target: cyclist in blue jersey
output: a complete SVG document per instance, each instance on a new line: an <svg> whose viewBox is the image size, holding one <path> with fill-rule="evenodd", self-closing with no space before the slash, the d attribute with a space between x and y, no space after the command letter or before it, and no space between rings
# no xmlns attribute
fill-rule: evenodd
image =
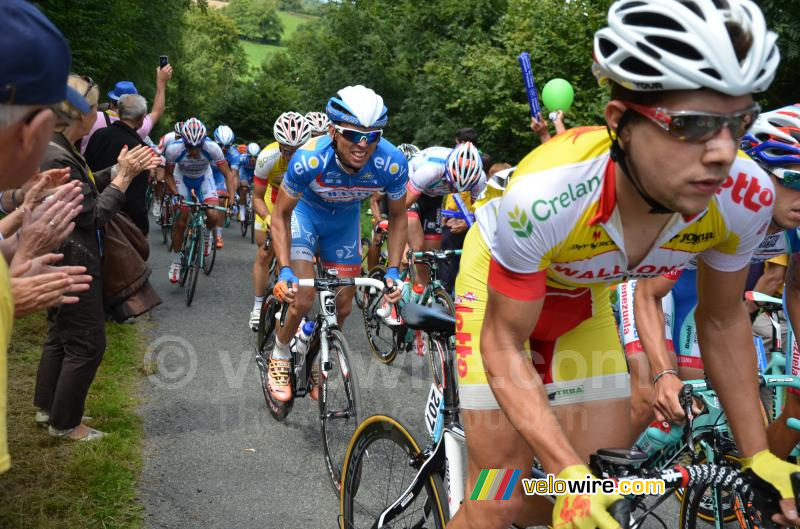
<svg viewBox="0 0 800 529"><path fill-rule="evenodd" d="M254 182L254 176L257 160L261 151L260 146L256 143L248 143L243 152L239 150L239 158L238 171L235 183L235 187L238 191L239 215L240 223L244 220L247 193L253 188Z"/></svg>
<svg viewBox="0 0 800 529"><path fill-rule="evenodd" d="M216 143L207 137L205 127L197 118L189 118L182 128L182 140L173 143L166 149L164 156L166 160L165 175L167 186L173 194L180 195L186 200L199 200L211 205L218 205L218 199L211 166L216 165L225 175L226 179L231 178L229 170L221 149ZM180 253L188 218L188 207L182 205L181 210L174 223L172 248L175 253L168 274L170 282L177 283L181 259ZM219 219L220 213L209 209L206 224L209 230L209 238L206 242L205 251L207 255L213 242L213 230Z"/></svg>
<svg viewBox="0 0 800 529"><path fill-rule="evenodd" d="M233 196L233 191L235 187L234 181L238 175L239 167L240 154L233 145L235 136L231 128L225 125L219 125L214 132L214 140L222 151L229 169L229 174L228 178L216 165L212 165L212 171L215 183L219 201L222 205L226 203L230 205L231 201L227 199ZM220 215L216 228L216 242L217 248L224 248L224 243L222 236L222 230L226 219Z"/></svg>
<svg viewBox="0 0 800 529"><path fill-rule="evenodd" d="M656 420L683 421L683 412L677 397L684 379L704 378L703 365L696 337L694 311L697 301L696 266L690 264L682 273L638 281L634 292L630 322L638 331L638 340L627 340L626 347L634 386L634 378L641 379L633 394L639 390L639 426L647 425L654 411ZM754 254L753 261L759 262L790 253L794 262L800 251L797 229L800 224L800 106L790 106L761 114L750 131L742 140L741 148L771 176L776 192L772 220L765 237ZM797 392L790 388L784 413L768 430L770 451L785 459L800 439L799 433L786 426L786 418L800 416L800 399ZM800 282L794 282L790 272L785 291L791 321L800 321ZM799 375L800 359L796 350L787 360L787 374ZM650 373L666 373L650 387L648 369ZM671 293L671 311L669 301L662 307L662 299L668 300ZM741 188L741 195L747 198L747 189ZM635 352L644 352L646 356L636 356ZM738 185L732 179L728 186Z"/></svg>
<svg viewBox="0 0 800 529"><path fill-rule="evenodd" d="M295 289L298 278L314 278L313 258L318 254L326 267L337 269L340 276L358 276L361 269L360 220L360 202L378 191L386 190L389 202L389 218L392 228L389 237L389 266L386 273L387 285L391 286L399 280L399 264L407 236L405 198L408 169L406 159L398 149L381 136L389 114L381 97L369 88L360 85L343 88L328 101L326 112L331 121L328 135L314 138L300 148L291 159L280 189L271 220L273 244L280 269L279 279L273 291L277 298L291 303L284 327L277 329L275 347L270 357L268 374L274 398L283 402L291 398L290 377L290 342L302 318L312 306L314 289ZM336 300L340 326L352 310L353 287L339 291ZM400 299L400 289L395 289L386 297L393 304Z"/></svg>

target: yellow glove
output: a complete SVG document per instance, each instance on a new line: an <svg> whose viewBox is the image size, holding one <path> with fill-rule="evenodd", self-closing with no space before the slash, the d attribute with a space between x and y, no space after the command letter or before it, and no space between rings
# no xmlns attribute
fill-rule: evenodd
<svg viewBox="0 0 800 529"><path fill-rule="evenodd" d="M553 509L552 524L553 529L616 529L621 526L608 512L607 509L610 505L623 498L618 494L605 494L600 491L593 495L585 494L570 494L558 495ZM587 475L592 475L590 470L586 465L580 464L566 467L557 475L555 479L570 479L574 480L585 479Z"/></svg>
<svg viewBox="0 0 800 529"><path fill-rule="evenodd" d="M780 459L768 450L764 450L751 457L742 459L742 470L751 469L754 474L771 485L779 492L781 499L788 499L796 497L790 480L790 475L794 473L800 472L800 466L792 464Z"/></svg>

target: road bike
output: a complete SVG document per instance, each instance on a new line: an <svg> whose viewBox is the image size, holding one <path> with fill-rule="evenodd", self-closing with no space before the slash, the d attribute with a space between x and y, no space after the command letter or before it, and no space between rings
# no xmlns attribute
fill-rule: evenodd
<svg viewBox="0 0 800 529"><path fill-rule="evenodd" d="M352 367L351 350L337 322L336 293L341 287L364 286L383 288L383 283L371 278L336 278L335 270L318 272L317 279L300 279L297 286L315 288L318 293L319 311L312 319L314 326L305 355L292 350L290 373L291 399L286 402L275 400L270 393L268 374L269 355L274 347L276 325L283 325L288 308L271 295L263 302L256 340L256 362L258 366L263 394L268 408L273 417L280 421L284 420L291 410L295 399L308 395L312 388L315 365L320 384L319 399L319 414L322 432L323 452L330 481L336 494L340 493L342 464L347 443L360 420L361 399L357 377Z"/></svg>
<svg viewBox="0 0 800 529"><path fill-rule="evenodd" d="M191 201L185 201L181 203L190 208L190 214L180 254L180 270L178 278L179 285L182 287L188 282L186 293L186 305L191 306L195 292L200 269L208 275L213 267L216 254L216 245L209 241L208 230L206 226L206 210L225 211L225 208ZM207 248L209 255L205 255Z"/></svg>

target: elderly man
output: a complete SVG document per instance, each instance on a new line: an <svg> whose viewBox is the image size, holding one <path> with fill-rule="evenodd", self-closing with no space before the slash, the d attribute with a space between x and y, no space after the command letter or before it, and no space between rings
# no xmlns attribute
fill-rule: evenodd
<svg viewBox="0 0 800 529"><path fill-rule="evenodd" d="M121 148L126 145L131 149L139 145L146 145L137 132L148 117L147 110L147 102L144 97L137 94L127 94L120 96L118 104L119 120L114 122L109 126L98 131L92 136L86 149L85 156L88 164L93 171L98 171L115 164ZM134 178L126 192L126 201L122 210L127 214L146 236L149 231L149 223L147 214L146 193L149 171L144 171Z"/></svg>
<svg viewBox="0 0 800 529"><path fill-rule="evenodd" d="M36 174L56 121L54 106L64 100L83 111L88 111L90 107L79 93L67 87L66 82L71 67L71 55L67 42L54 25L34 6L22 0L4 0L0 5L0 49L6 51L0 65L0 190L14 190L11 197L14 208L25 206L24 191L15 190ZM47 230L38 229L43 225L53 232L70 221L79 210L80 187L70 185L59 188L48 202L32 211L23 210L19 214L22 228L2 246L4 256L16 253L11 282L6 261L0 258L0 474L10 467L6 436L6 355L11 333L14 311L12 295L16 298L35 299L29 307L42 308L47 305L39 298L42 292L55 292L57 302L81 280L51 265L58 256L36 256L51 244L61 242L47 239ZM64 176L52 173L42 178L60 181ZM35 185L36 194L43 189L43 185ZM28 252L32 259L20 259ZM27 203L31 204L33 197L29 195Z"/></svg>
<svg viewBox="0 0 800 529"><path fill-rule="evenodd" d="M98 111L96 121L89 133L81 141L81 153L85 152L88 146L88 142L97 131L109 126L120 118L118 114L119 101L122 96L139 93L133 82L129 81L119 81L112 91L108 92L109 101L109 109L105 111ZM157 68L156 75L156 89L152 110L137 129L137 133L143 139L149 135L154 126L158 122L164 111L166 86L172 75L172 66L168 64L162 68Z"/></svg>

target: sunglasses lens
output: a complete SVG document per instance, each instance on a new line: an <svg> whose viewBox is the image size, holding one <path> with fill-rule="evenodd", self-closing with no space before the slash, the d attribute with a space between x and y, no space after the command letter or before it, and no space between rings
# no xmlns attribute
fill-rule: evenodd
<svg viewBox="0 0 800 529"><path fill-rule="evenodd" d="M359 143L365 140L368 144L372 144L378 141L381 136L381 131L362 132L350 129L340 128L338 130L344 138L353 143Z"/></svg>
<svg viewBox="0 0 800 529"><path fill-rule="evenodd" d="M777 177L778 181L782 186L793 190L800 191L800 172L784 169L775 173Z"/></svg>

